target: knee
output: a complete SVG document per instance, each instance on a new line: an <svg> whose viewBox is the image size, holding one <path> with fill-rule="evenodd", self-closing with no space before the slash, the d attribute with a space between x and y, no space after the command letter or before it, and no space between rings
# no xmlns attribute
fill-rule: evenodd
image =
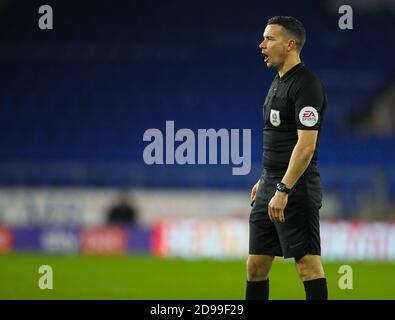
<svg viewBox="0 0 395 320"><path fill-rule="evenodd" d="M307 281L325 277L325 276L321 262L305 261L300 261L296 263L297 271L301 280L303 281Z"/></svg>
<svg viewBox="0 0 395 320"><path fill-rule="evenodd" d="M247 277L248 281L253 281L266 280L267 278L267 273L265 272L265 268L262 264L257 261L253 259L249 258L247 261Z"/></svg>
<svg viewBox="0 0 395 320"><path fill-rule="evenodd" d="M247 280L250 281L259 281L266 280L268 277L272 262L272 258L258 258L252 257L250 256L247 260Z"/></svg>

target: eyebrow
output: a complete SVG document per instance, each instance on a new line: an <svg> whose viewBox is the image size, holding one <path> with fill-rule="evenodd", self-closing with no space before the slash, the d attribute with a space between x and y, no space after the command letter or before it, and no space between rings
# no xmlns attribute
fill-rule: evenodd
<svg viewBox="0 0 395 320"><path fill-rule="evenodd" d="M264 34L263 36L264 40L265 38L270 39L275 39L275 37L270 35L265 36Z"/></svg>

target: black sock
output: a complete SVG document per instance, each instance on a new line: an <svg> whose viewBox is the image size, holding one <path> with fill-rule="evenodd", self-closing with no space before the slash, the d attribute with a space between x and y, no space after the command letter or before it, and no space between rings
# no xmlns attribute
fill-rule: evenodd
<svg viewBox="0 0 395 320"><path fill-rule="evenodd" d="M320 279L316 279L303 282L306 294L306 300L326 300L328 299L328 295L326 278L318 278Z"/></svg>
<svg viewBox="0 0 395 320"><path fill-rule="evenodd" d="M261 281L247 281L246 292L246 300L268 300L269 296L269 279Z"/></svg>

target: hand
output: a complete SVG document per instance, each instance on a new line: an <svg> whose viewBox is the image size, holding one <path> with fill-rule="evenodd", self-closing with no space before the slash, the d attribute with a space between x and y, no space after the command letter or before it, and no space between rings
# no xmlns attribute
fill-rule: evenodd
<svg viewBox="0 0 395 320"><path fill-rule="evenodd" d="M254 186L252 189L250 196L251 203L253 204L254 200L255 202L256 194L259 184L260 180L258 180L258 181Z"/></svg>
<svg viewBox="0 0 395 320"><path fill-rule="evenodd" d="M273 222L277 222L281 223L285 222L284 211L285 208L287 204L288 199L288 195L284 192L282 192L276 191L276 192L273 197L270 201L268 207L268 211L270 220Z"/></svg>

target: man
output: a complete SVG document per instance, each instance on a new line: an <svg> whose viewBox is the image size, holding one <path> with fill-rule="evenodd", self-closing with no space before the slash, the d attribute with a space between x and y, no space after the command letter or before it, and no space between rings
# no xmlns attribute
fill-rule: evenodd
<svg viewBox="0 0 395 320"><path fill-rule="evenodd" d="M296 264L296 269L303 282L307 300L327 300L326 280L321 260L319 221L319 213L322 198L320 176L316 166L318 139L327 103L324 88L319 79L301 63L300 54L305 41L305 29L301 22L292 17L278 16L269 19L263 35L263 40L259 47L264 57L264 61L269 69L275 69L277 73L272 83L264 104L264 173L251 192L252 209L250 217L250 246L247 264L247 281L246 300L269 299L269 273L275 256L294 257Z"/></svg>
<svg viewBox="0 0 395 320"><path fill-rule="evenodd" d="M127 224L132 226L137 224L137 211L129 194L126 189L120 192L119 198L117 203L109 209L108 214L108 224Z"/></svg>

